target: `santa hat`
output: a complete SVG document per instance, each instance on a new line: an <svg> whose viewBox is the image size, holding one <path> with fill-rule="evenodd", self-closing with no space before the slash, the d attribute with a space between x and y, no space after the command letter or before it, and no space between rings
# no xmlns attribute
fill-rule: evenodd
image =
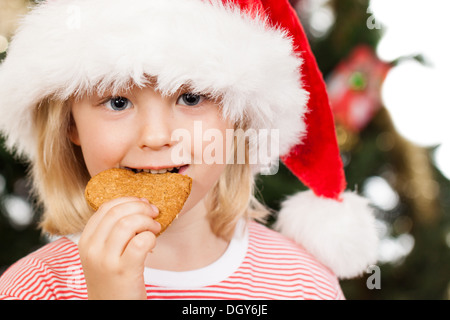
<svg viewBox="0 0 450 320"><path fill-rule="evenodd" d="M334 124L324 82L297 15L287 0L104 0L53 0L40 4L23 19L9 48L7 57L0 67L0 128L5 134L7 146L20 155L33 160L37 151L31 112L44 99L50 97L66 99L74 94L93 90L119 90L132 82L141 86L147 85L150 77L156 80L156 88L167 94L173 93L182 85L188 84L197 93L205 92L222 98L224 115L234 121L247 120L251 129L276 129L279 137L279 157L285 164L310 190L292 196L284 202L275 226L281 232L299 243L341 278L354 277L363 272L367 266L375 262L377 240L372 213L367 201L353 193L344 191L346 183L334 129Z"/></svg>

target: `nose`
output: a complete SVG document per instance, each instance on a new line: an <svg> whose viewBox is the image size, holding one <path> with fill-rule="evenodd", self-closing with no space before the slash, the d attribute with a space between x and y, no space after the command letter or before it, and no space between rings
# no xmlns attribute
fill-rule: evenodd
<svg viewBox="0 0 450 320"><path fill-rule="evenodd" d="M159 103L156 105L154 104L141 113L140 118L140 130L139 147L142 149L160 150L166 148L170 148L173 142L171 140L171 123L173 119L171 119L170 109L166 107L163 103Z"/></svg>

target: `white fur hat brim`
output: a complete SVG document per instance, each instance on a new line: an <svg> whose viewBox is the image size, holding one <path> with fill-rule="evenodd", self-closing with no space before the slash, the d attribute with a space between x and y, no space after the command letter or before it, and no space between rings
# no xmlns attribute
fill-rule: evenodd
<svg viewBox="0 0 450 320"><path fill-rule="evenodd" d="M248 119L252 129L279 129L279 154L274 154L275 158L288 152L290 147L300 141L305 131L302 116L306 110L308 94L301 86L300 71L302 60L294 51L291 40L284 31L269 26L263 18L241 12L236 6L227 6L218 1L184 0L60 0L47 2L38 6L24 18L10 46L6 59L0 67L0 114L0 128L6 136L8 147L29 158L34 158L36 145L32 116L37 104L48 96L64 100L75 94L98 90L117 90L128 86L130 82L140 86L146 85L150 76L157 79L157 89L166 94L173 93L183 85L188 85L196 92L219 96L223 103L223 115L235 121Z"/></svg>

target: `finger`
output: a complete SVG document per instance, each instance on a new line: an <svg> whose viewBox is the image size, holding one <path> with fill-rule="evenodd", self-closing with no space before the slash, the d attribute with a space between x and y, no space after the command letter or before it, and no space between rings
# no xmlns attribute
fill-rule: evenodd
<svg viewBox="0 0 450 320"><path fill-rule="evenodd" d="M152 217L156 217L159 213L158 209L152 204L150 204L148 200L144 198L132 197L119 197L106 202L101 205L97 211L91 218L90 220L93 220L93 223L95 223L99 220L103 219L106 214L113 208L123 203L130 202L141 201L150 205L150 206L153 210L152 215Z"/></svg>
<svg viewBox="0 0 450 320"><path fill-rule="evenodd" d="M122 255L123 260L128 264L129 268L144 268L144 264L148 253L155 247L156 243L156 236L153 232L145 231L134 236L128 243Z"/></svg>
<svg viewBox="0 0 450 320"><path fill-rule="evenodd" d="M83 243L85 241L89 241L91 235L96 233L96 229L99 223L110 210L112 208L119 204L130 201L136 201L139 199L135 197L121 197L106 202L100 206L98 210L91 216L86 225L83 231L82 235L80 239L80 243Z"/></svg>
<svg viewBox="0 0 450 320"><path fill-rule="evenodd" d="M106 240L105 245L105 250L113 255L118 256L122 255L129 242L138 234L144 232L150 232L154 234L158 234L161 229L161 225L150 217L146 215L140 214L132 214L124 217L117 221L112 228L110 233Z"/></svg>
<svg viewBox="0 0 450 320"><path fill-rule="evenodd" d="M157 216L153 206L152 206L146 201L142 201L141 199L133 197L121 197L107 202L94 214L87 224L80 240L80 245L85 242L94 243L100 243L104 242L114 224L119 220L127 215L139 213L152 217Z"/></svg>
<svg viewBox="0 0 450 320"><path fill-rule="evenodd" d="M102 214L102 219L100 219L95 227L95 232L91 236L92 241L99 241L97 242L105 241L107 237L111 234L112 229L117 223L119 221L125 217L131 215L140 214L146 216L150 219L153 215L153 209L149 204L138 199L131 199L131 200L120 202L117 204L108 208L109 210Z"/></svg>

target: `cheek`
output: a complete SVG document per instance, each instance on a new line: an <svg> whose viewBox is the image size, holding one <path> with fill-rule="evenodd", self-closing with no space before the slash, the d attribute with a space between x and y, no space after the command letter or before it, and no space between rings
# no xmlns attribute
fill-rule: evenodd
<svg viewBox="0 0 450 320"><path fill-rule="evenodd" d="M117 166L123 156L124 151L125 139L124 135L119 135L117 130L111 129L113 128L103 126L98 122L94 125L85 124L78 129L80 144L87 169L92 176L104 170Z"/></svg>
<svg viewBox="0 0 450 320"><path fill-rule="evenodd" d="M232 154L232 136L227 138L225 129L230 129L230 132L233 133L232 128L226 127L219 128L217 126L213 128L209 128L216 130L209 132L221 133L215 135L213 141L195 141L196 145L202 147L196 149L201 151L201 157L202 161L193 165L190 172L192 174L193 180L192 191L190 200L185 206L189 207L190 203L195 203L204 198L207 194L214 186L226 168L227 164L226 157ZM201 158L193 151L195 160Z"/></svg>
<svg viewBox="0 0 450 320"><path fill-rule="evenodd" d="M183 137L184 150L190 150L191 166L188 170L188 175L193 178L192 191L183 209L182 213L188 211L196 205L199 201L203 200L208 193L214 186L226 168L226 156L231 154L233 139L233 124L224 121L214 113L192 122L191 126L184 126L185 133L189 132L189 138Z"/></svg>

